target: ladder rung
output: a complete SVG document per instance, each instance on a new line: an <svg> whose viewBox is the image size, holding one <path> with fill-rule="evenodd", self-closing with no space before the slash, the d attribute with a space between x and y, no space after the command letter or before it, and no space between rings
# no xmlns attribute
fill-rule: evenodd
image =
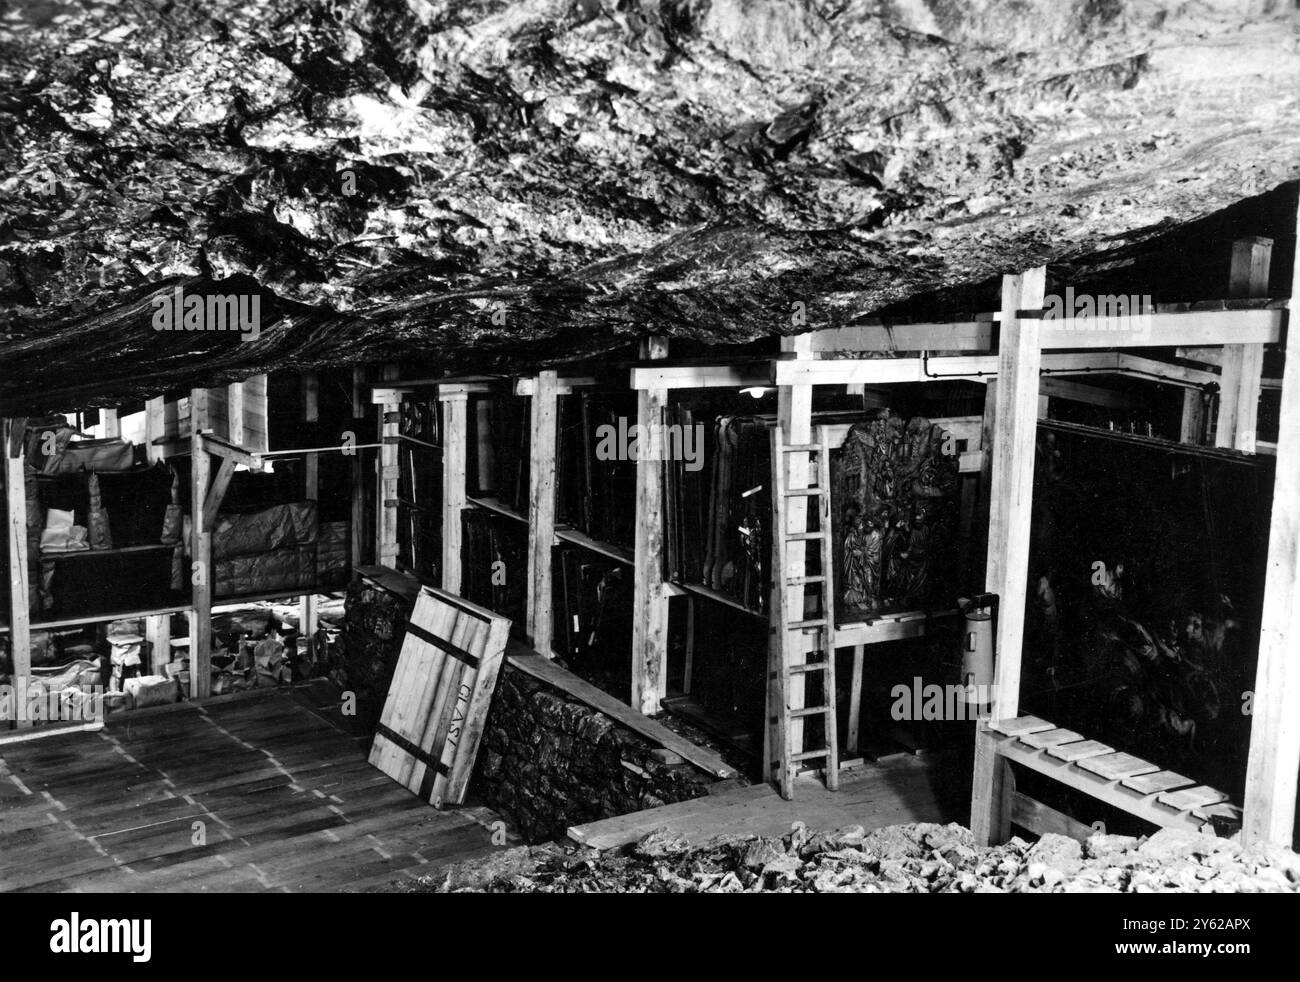
<svg viewBox="0 0 1300 982"><path fill-rule="evenodd" d="M792 665L787 669L787 674L791 676L818 671L825 671L829 666L824 662L819 663L808 663Z"/></svg>
<svg viewBox="0 0 1300 982"><path fill-rule="evenodd" d="M827 621L825 617L805 620L790 621L786 626L787 630L807 628L822 627L827 626Z"/></svg>
<svg viewBox="0 0 1300 982"><path fill-rule="evenodd" d="M790 755L790 760L793 762L822 758L828 758L830 755L830 749L822 749L824 750L807 751Z"/></svg>
<svg viewBox="0 0 1300 982"><path fill-rule="evenodd" d="M783 492L785 497L805 497L824 496L828 494L828 490L821 488L807 488L805 489L790 489Z"/></svg>
<svg viewBox="0 0 1300 982"><path fill-rule="evenodd" d="M788 710L789 715L793 718L800 718L824 714L833 711L831 706L815 706Z"/></svg>
<svg viewBox="0 0 1300 982"><path fill-rule="evenodd" d="M820 452L824 449L822 445L814 444L803 444L799 445L786 445L780 447L780 451L784 453L803 453Z"/></svg>
<svg viewBox="0 0 1300 982"><path fill-rule="evenodd" d="M823 538L823 532L802 532L800 533L787 533L785 537L787 542L794 541L808 541L819 540Z"/></svg>
<svg viewBox="0 0 1300 982"><path fill-rule="evenodd" d="M788 578L786 582L788 586L795 586L812 584L825 582L826 578L825 575L817 574L819 575L812 575Z"/></svg>

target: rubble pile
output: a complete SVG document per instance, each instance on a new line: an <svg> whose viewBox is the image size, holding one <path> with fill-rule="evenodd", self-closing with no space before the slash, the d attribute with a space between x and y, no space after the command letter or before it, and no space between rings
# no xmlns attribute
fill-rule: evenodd
<svg viewBox="0 0 1300 982"><path fill-rule="evenodd" d="M1244 849L1237 840L1165 828L1148 837L1095 834L1084 843L1052 833L1032 843L1017 838L995 848L976 847L970 830L958 825L919 824L891 826L866 833L860 825L832 831L814 831L798 823L785 836L724 836L697 847L669 829L657 829L623 851L602 853L572 846L519 847L449 869L421 884L420 889L442 892L524 892L528 893L649 892L977 893L982 892L1300 892L1300 856L1282 847Z"/></svg>

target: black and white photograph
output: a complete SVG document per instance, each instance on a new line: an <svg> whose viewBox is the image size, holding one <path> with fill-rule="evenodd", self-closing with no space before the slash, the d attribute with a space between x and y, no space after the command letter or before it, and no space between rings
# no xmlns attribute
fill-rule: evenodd
<svg viewBox="0 0 1300 982"><path fill-rule="evenodd" d="M1047 894L1021 926L1029 936L1076 923L1081 958L1232 968L1269 947L1270 894L1300 893L1300 333L1289 317L1300 294L1300 0L0 0L0 557L0 893L38 917L6 950L163 964L164 939L194 959L195 894L361 894L403 923L371 955L383 960L485 894ZM891 916L920 945L997 915L981 897L904 904L876 896L850 917ZM321 935L308 900L250 900L217 908L233 929ZM340 895L339 933L362 926Z"/></svg>

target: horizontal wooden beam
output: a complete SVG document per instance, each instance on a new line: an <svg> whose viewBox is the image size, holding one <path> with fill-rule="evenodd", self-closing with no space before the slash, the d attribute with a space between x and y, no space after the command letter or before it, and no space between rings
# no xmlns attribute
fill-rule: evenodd
<svg viewBox="0 0 1300 982"><path fill-rule="evenodd" d="M756 387L768 387L773 385L769 364L736 366L714 365L669 366L652 368L631 368L631 387L635 390L728 387L733 388Z"/></svg>
<svg viewBox="0 0 1300 982"><path fill-rule="evenodd" d="M204 450L214 456L229 460L236 464L241 464L254 471L261 471L263 467L262 462L258 455L231 444L209 433L201 432L200 436Z"/></svg>
<svg viewBox="0 0 1300 982"><path fill-rule="evenodd" d="M1165 347L1260 343L1276 343L1280 338L1284 312L1279 309L1249 309L1140 314L1120 317L1045 319L1040 324L1041 347L1045 350L1054 349Z"/></svg>
<svg viewBox="0 0 1300 982"><path fill-rule="evenodd" d="M995 355L959 355L924 358L854 359L780 361L773 362L774 384L873 384L940 381L957 379L984 380L997 374L999 358ZM1120 366L1119 355L1114 352L1092 352L1085 351L1043 355L1043 368L1059 373L1075 373L1079 374L1117 372Z"/></svg>
<svg viewBox="0 0 1300 982"><path fill-rule="evenodd" d="M1124 409L1132 404L1132 397L1125 392L1084 384L1053 376L1046 376L1040 379L1040 394L1086 404L1109 408Z"/></svg>
<svg viewBox="0 0 1300 982"><path fill-rule="evenodd" d="M1220 380L1219 373L1212 371L1188 367L1121 351L1119 355L1119 366L1122 372L1134 373L1138 375L1158 375L1173 383L1183 383L1197 387L1212 384L1217 385Z"/></svg>
<svg viewBox="0 0 1300 982"><path fill-rule="evenodd" d="M600 384L602 380L591 376L571 377L558 379L555 392L560 395L572 394L575 389L595 386ZM515 395L530 397L535 393L535 377L527 377L515 380L514 390Z"/></svg>
<svg viewBox="0 0 1300 982"><path fill-rule="evenodd" d="M948 323L894 324L870 323L859 326L819 330L812 333L811 348L812 353L842 351L967 351L988 352L993 347L995 327L991 320L966 320Z"/></svg>

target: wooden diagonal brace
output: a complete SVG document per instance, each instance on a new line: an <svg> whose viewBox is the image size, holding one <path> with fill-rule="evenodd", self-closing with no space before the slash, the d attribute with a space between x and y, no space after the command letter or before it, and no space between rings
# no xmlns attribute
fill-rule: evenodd
<svg viewBox="0 0 1300 982"><path fill-rule="evenodd" d="M231 457L224 457L215 476L205 496L203 510L203 530L209 532L213 530L218 512L237 464Z"/></svg>

